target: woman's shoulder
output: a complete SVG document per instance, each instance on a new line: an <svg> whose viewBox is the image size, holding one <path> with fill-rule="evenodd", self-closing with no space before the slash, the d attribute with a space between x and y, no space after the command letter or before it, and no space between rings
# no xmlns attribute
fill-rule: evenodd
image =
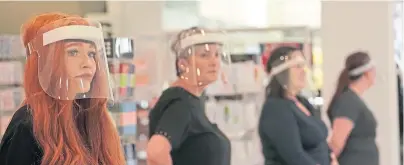
<svg viewBox="0 0 404 165"><path fill-rule="evenodd" d="M283 107L288 106L293 104L294 103L290 100L282 98L270 97L268 97L265 101L265 106L276 107Z"/></svg>
<svg viewBox="0 0 404 165"><path fill-rule="evenodd" d="M15 124L23 124L25 126L31 126L32 124L32 116L31 111L28 105L23 105L25 106L20 107L14 114L11 121L10 120L10 125L13 121L14 123Z"/></svg>
<svg viewBox="0 0 404 165"><path fill-rule="evenodd" d="M17 161L21 164L32 164L32 162L39 162L38 158L40 157L41 151L40 147L35 139L32 128L32 119L30 111L28 106L23 106L17 110L14 114L7 128L7 129L2 138L0 146L0 164L5 161L12 162L11 164L18 164Z"/></svg>
<svg viewBox="0 0 404 165"><path fill-rule="evenodd" d="M4 135L5 138L7 135L8 134L13 134L15 130L21 131L26 130L27 130L31 131L27 133L32 133L31 129L32 131L32 116L28 105L23 105L25 106L20 107L14 114L7 127L7 129ZM23 130L21 129L24 128Z"/></svg>
<svg viewBox="0 0 404 165"><path fill-rule="evenodd" d="M267 114L283 114L288 113L288 114L292 112L292 107L293 103L291 100L280 98L272 97L268 97L265 102L262 111L262 113Z"/></svg>
<svg viewBox="0 0 404 165"><path fill-rule="evenodd" d="M332 107L337 106L346 106L350 107L351 106L353 107L358 106L362 106L360 107L366 106L362 99L356 93L349 89L348 89L344 91L338 96L337 96L333 102Z"/></svg>
<svg viewBox="0 0 404 165"><path fill-rule="evenodd" d="M179 87L170 87L164 91L158 100L156 106L157 104L170 105L181 105L181 106L189 108L194 106L196 104L200 103L200 99L196 96L192 94L183 88Z"/></svg>

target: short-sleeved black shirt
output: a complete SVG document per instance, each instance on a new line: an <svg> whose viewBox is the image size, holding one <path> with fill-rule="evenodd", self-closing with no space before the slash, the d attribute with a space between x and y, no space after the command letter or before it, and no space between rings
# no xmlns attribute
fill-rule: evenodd
<svg viewBox="0 0 404 165"><path fill-rule="evenodd" d="M351 132L347 140L344 148L338 159L341 165L379 165L379 153L378 148L376 142L376 132L377 124L376 120L371 111L366 105L363 101L355 92L348 88L339 96L335 99L333 103L330 107L330 111L328 113L331 122L332 121L337 118L342 117L346 118L350 120L354 123L354 127Z"/></svg>
<svg viewBox="0 0 404 165"><path fill-rule="evenodd" d="M23 107L16 111L12 119L9 124L5 133L1 141L0 148L0 165L39 165L42 159L42 151L39 146L34 137L32 129L32 118L27 106L23 106Z"/></svg>
<svg viewBox="0 0 404 165"><path fill-rule="evenodd" d="M219 130L217 126L211 123L204 112L202 100L180 87L171 87L164 91L149 116L150 122L150 137L155 134L165 135L170 142L172 147L171 156L173 161L173 165L230 165L231 148L229 139Z"/></svg>

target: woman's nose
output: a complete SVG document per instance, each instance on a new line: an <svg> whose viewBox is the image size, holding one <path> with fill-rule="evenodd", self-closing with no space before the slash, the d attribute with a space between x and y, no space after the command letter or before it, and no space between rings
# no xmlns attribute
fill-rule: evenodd
<svg viewBox="0 0 404 165"><path fill-rule="evenodd" d="M80 56L82 56L81 61L82 59L81 63L81 67L84 68L90 68L91 66L91 59L92 61L91 57L87 56L89 55L84 54L82 55Z"/></svg>
<svg viewBox="0 0 404 165"><path fill-rule="evenodd" d="M218 56L211 56L211 58L209 60L209 66L213 67L217 67L215 66L219 65L220 61L220 57Z"/></svg>

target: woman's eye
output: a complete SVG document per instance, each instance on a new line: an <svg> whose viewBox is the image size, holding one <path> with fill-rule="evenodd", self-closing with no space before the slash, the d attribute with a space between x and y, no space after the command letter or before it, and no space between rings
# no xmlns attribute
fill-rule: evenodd
<svg viewBox="0 0 404 165"><path fill-rule="evenodd" d="M67 52L69 56L74 56L78 55L79 51L74 49L72 50L68 50Z"/></svg>
<svg viewBox="0 0 404 165"><path fill-rule="evenodd" d="M96 56L96 52L92 51L93 52L89 52L88 55L90 58L94 58Z"/></svg>

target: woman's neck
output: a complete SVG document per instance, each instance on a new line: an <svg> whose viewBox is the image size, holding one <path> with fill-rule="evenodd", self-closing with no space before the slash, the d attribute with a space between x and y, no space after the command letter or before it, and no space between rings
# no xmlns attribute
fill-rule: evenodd
<svg viewBox="0 0 404 165"><path fill-rule="evenodd" d="M285 96L287 96L285 97L293 101L297 101L296 94L291 92L286 92Z"/></svg>
<svg viewBox="0 0 404 165"><path fill-rule="evenodd" d="M362 95L366 89L366 85L362 84L364 83L356 82L355 82L351 84L350 83L349 87L352 91L359 95Z"/></svg>
<svg viewBox="0 0 404 165"><path fill-rule="evenodd" d="M180 79L176 81L171 85L174 86L178 86L183 88L187 91L193 94L198 97L202 95L202 93L204 90L206 86L206 85L199 86L197 85L191 85L183 80Z"/></svg>

